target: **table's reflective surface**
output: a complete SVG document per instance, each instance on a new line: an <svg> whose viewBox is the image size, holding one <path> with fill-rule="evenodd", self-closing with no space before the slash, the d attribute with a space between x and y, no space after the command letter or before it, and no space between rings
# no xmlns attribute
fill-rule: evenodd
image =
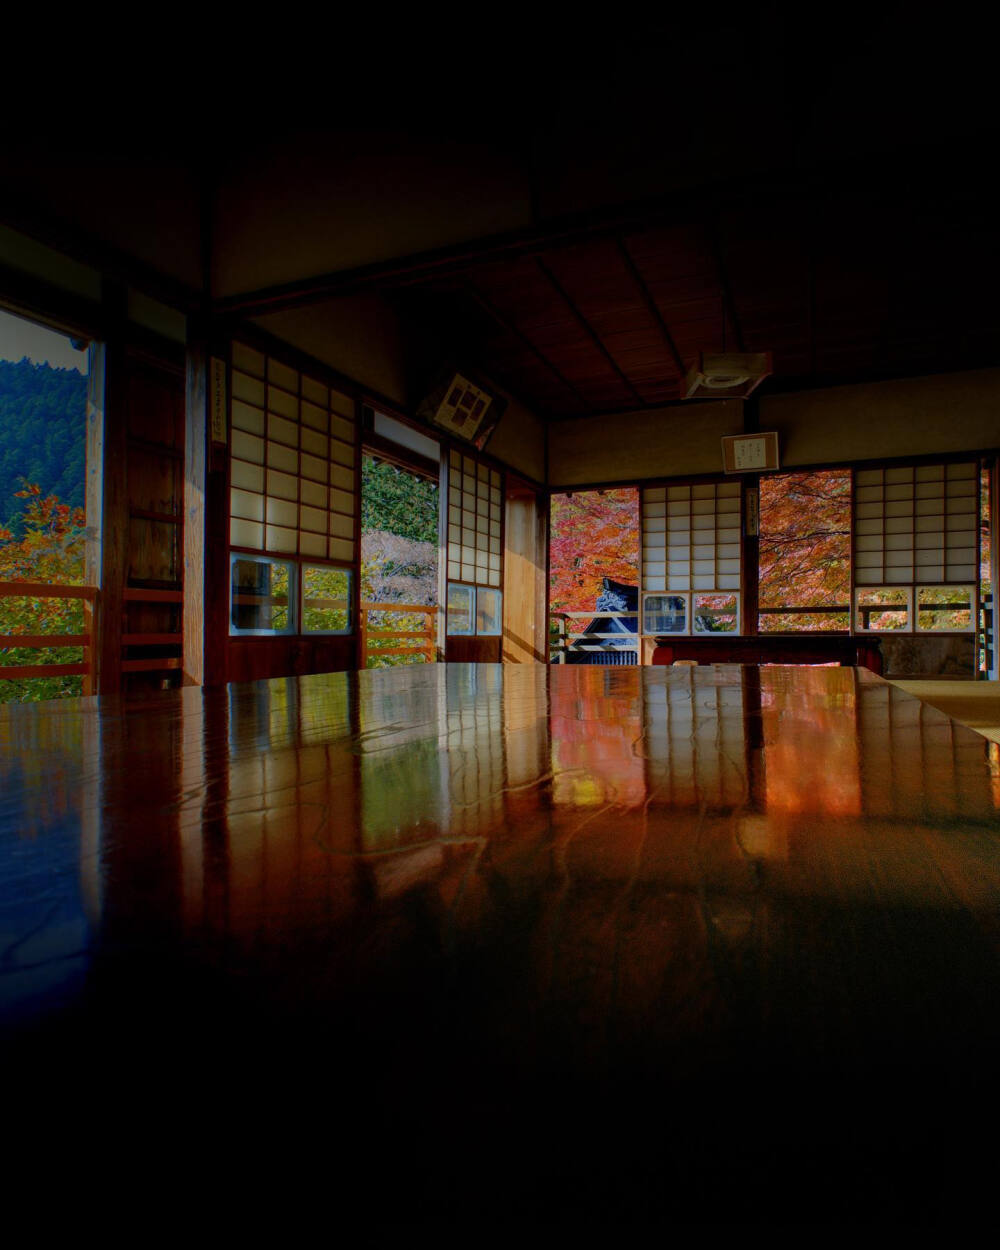
<svg viewBox="0 0 1000 1250"><path fill-rule="evenodd" d="M54 1108L118 1125L118 1140L201 1161L208 1131L229 1169L266 1159L274 1174L322 1177L341 1197L405 1220L429 1212L518 1216L768 1219L747 1206L769 1194L770 1218L943 1217L992 1178L993 1155L971 1132L996 1109L995 1047L1000 1038L1000 769L997 748L862 670L436 666L379 673L335 674L130 700L92 700L0 710L0 1009L21 1137L42 1142ZM340 1159L301 1152L318 1130Z"/></svg>

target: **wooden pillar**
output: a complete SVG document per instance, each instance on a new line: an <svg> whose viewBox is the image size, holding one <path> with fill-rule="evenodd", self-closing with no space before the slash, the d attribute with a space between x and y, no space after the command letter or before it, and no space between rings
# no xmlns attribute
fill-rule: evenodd
<svg viewBox="0 0 1000 1250"><path fill-rule="evenodd" d="M228 553L228 406L224 395L221 399L222 425L213 439L211 418L213 362L221 362L222 372L217 381L229 395L228 349L224 341L214 342L207 320L190 318L186 363L186 433L184 499L184 653L183 667L185 684L219 685L228 681L229 558Z"/></svg>
<svg viewBox="0 0 1000 1250"><path fill-rule="evenodd" d="M742 537L743 548L742 571L742 613L741 632L744 636L758 634L759 578L759 475L748 474L743 476L743 514ZM744 433L759 433L759 407L757 398L753 396L743 401Z"/></svg>
<svg viewBox="0 0 1000 1250"><path fill-rule="evenodd" d="M184 526L183 683L187 685L203 685L205 681L205 538L207 443L207 407L208 399L207 354L204 342L189 338L186 355L185 445L185 467L183 501Z"/></svg>
<svg viewBox="0 0 1000 1250"><path fill-rule="evenodd" d="M94 342L89 349L85 442L85 512L87 527L84 582L89 586L100 587L102 574L105 407L105 346L103 342ZM95 604L84 601L84 632L90 635L92 645L84 651L91 669L83 680L82 694L89 695L97 693L101 653L102 610L99 598Z"/></svg>
<svg viewBox="0 0 1000 1250"><path fill-rule="evenodd" d="M100 498L99 509L91 522L100 525L99 560L99 625L94 656L97 664L96 691L101 694L118 692L121 687L122 628L128 533L127 430L126 291L117 284L106 282L102 294L107 329L103 353L103 414L95 408L92 419L88 413L88 454L94 453L93 465L100 465L101 483L92 482L88 472L88 500ZM91 391L96 397L96 379ZM96 566L87 576L98 572Z"/></svg>

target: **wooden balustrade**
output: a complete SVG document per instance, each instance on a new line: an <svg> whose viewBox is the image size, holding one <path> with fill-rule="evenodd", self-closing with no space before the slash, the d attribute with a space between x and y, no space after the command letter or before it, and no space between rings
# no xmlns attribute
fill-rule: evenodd
<svg viewBox="0 0 1000 1250"><path fill-rule="evenodd" d="M565 663L571 654L581 662L599 663L602 659L609 664L619 662L623 652L637 652L639 645L637 622L638 612L634 609L618 612L592 610L587 612L550 612L549 662ZM588 627L596 621L630 621L632 626L625 629L594 631ZM573 630L570 625L572 620L589 622L587 628ZM582 655L587 653L588 659L583 662Z"/></svg>
<svg viewBox="0 0 1000 1250"><path fill-rule="evenodd" d="M390 656L422 657L427 663L434 663L437 657L437 606L381 602L370 602L360 604L361 668L367 668L369 659ZM418 614L424 616L424 624L417 629L392 626L383 621L376 620L374 629L370 619L371 613L410 616Z"/></svg>
<svg viewBox="0 0 1000 1250"><path fill-rule="evenodd" d="M74 599L83 600L85 631L77 634L0 634L0 650L13 649L45 650L58 647L81 647L82 661L67 663L45 663L26 665L0 665L0 680L11 680L79 675L83 677L83 694L93 693L94 681L94 616L98 595L97 587L11 581L0 582L0 599L14 598L37 599Z"/></svg>

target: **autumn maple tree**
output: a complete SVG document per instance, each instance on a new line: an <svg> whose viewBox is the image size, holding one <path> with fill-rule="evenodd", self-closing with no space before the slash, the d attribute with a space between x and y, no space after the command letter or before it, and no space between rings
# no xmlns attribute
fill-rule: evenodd
<svg viewBox="0 0 1000 1250"><path fill-rule="evenodd" d="M554 495L551 500L550 579L550 603L553 612L585 613L593 611L605 577L631 585L637 585L639 572L639 491L633 487Z"/></svg>
<svg viewBox="0 0 1000 1250"><path fill-rule="evenodd" d="M845 469L784 474L761 478L760 489L759 602L761 609L842 607L842 613L829 612L764 614L761 619L762 630L848 629L849 623L851 532L851 473Z"/></svg>

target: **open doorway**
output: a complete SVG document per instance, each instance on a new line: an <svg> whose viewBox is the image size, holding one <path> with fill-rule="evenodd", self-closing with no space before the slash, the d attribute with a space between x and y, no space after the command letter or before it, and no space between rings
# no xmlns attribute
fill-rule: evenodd
<svg viewBox="0 0 1000 1250"><path fill-rule="evenodd" d="M607 665L638 664L638 601L640 538L638 488L627 487L603 490L591 490L552 495L550 518L550 658L553 662Z"/></svg>
<svg viewBox="0 0 1000 1250"><path fill-rule="evenodd" d="M361 667L380 668L435 661L437 656L439 488L437 479L427 471L382 452L366 449L362 461L361 532Z"/></svg>
<svg viewBox="0 0 1000 1250"><path fill-rule="evenodd" d="M86 424L91 365L89 348L58 331L0 310L0 702L31 702L86 693L90 690L92 609L97 588L87 585L86 470Z"/></svg>

